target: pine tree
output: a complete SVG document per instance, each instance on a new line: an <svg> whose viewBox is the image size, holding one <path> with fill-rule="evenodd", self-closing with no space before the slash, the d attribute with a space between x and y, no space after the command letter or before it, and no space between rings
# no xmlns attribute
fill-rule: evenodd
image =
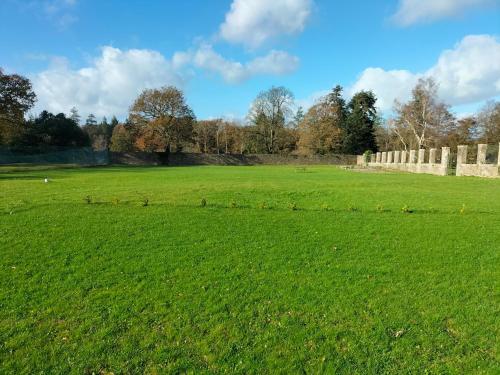
<svg viewBox="0 0 500 375"><path fill-rule="evenodd" d="M97 125L97 123L96 118L94 114L90 113L87 118L86 121L86 125Z"/></svg>
<svg viewBox="0 0 500 375"><path fill-rule="evenodd" d="M343 142L343 148L345 153L350 154L361 154L368 150L376 153L377 149L375 131L377 116L377 112L375 107L376 101L375 95L370 91L362 91L355 94L350 101L347 108L347 116L344 129Z"/></svg>
<svg viewBox="0 0 500 375"><path fill-rule="evenodd" d="M292 125L295 128L297 128L304 119L305 116L302 105L301 107L300 105L299 107L293 118Z"/></svg>
<svg viewBox="0 0 500 375"><path fill-rule="evenodd" d="M70 119L72 120L78 125L80 124L80 120L81 118L76 107L72 107L70 111Z"/></svg>

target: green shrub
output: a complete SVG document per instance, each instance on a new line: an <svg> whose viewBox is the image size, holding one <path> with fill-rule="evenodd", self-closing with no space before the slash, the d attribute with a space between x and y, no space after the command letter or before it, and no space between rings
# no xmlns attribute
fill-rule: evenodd
<svg viewBox="0 0 500 375"><path fill-rule="evenodd" d="M363 153L363 158L365 162L365 163L369 163L371 159L371 155L374 153L370 150L368 150Z"/></svg>
<svg viewBox="0 0 500 375"><path fill-rule="evenodd" d="M401 208L401 212L403 213L410 214L408 213L413 213L413 210L411 209L410 208L408 205L405 205Z"/></svg>
<svg viewBox="0 0 500 375"><path fill-rule="evenodd" d="M353 205L349 205L348 207L348 211L351 212L358 212L359 210L358 208Z"/></svg>

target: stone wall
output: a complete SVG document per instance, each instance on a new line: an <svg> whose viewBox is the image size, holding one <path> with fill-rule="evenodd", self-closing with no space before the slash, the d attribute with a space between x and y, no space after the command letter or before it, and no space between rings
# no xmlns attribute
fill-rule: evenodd
<svg viewBox="0 0 500 375"><path fill-rule="evenodd" d="M168 155L165 153L158 153L136 152L109 152L109 164L130 165L144 166L151 165L164 165L168 163Z"/></svg>
<svg viewBox="0 0 500 375"><path fill-rule="evenodd" d="M318 155L309 157L293 155L261 154L213 154L191 153L173 153L168 156L168 165L173 166L202 165L269 165L320 165L324 164L337 165L352 165L356 164L357 159L355 155L328 155L322 156Z"/></svg>
<svg viewBox="0 0 500 375"><path fill-rule="evenodd" d="M323 164L338 165L355 165L357 159L355 155L328 155L322 156L318 155L309 157L292 155L260 154L213 154L191 153L145 153L141 152L123 153L118 153L110 152L110 164L141 165L159 165L180 166L203 165L257 165L261 164L276 165L311 165L315 164L319 165Z"/></svg>
<svg viewBox="0 0 500 375"><path fill-rule="evenodd" d="M450 147L443 147L440 162L437 162L437 154L438 150L434 148L429 150L428 162L425 162L426 158L426 150L422 149L418 150L379 152L371 156L370 161L366 164L370 167L399 170L414 173L424 173L444 176L450 174ZM457 155L456 176L476 176L483 177L500 178L500 144L499 146L498 159L496 163L487 164L487 151L488 145L484 144L479 144L477 154L476 163L472 164L467 164L467 160L468 146L458 146ZM361 164L362 156L358 156L358 164Z"/></svg>
<svg viewBox="0 0 500 375"><path fill-rule="evenodd" d="M372 155L368 166L372 167L404 171L414 173L424 173L444 176L449 174L450 168L450 147L442 147L441 161L436 163L437 149L429 149L429 161L425 163L426 150L422 149L419 150L401 151L378 152L374 155Z"/></svg>
<svg viewBox="0 0 500 375"><path fill-rule="evenodd" d="M467 158L468 146L458 146L457 155L457 159L456 176L473 176L497 178L500 178L500 144L499 147L499 154L497 164L487 164L486 161L487 144L479 144L478 147L476 163L474 164L466 164Z"/></svg>

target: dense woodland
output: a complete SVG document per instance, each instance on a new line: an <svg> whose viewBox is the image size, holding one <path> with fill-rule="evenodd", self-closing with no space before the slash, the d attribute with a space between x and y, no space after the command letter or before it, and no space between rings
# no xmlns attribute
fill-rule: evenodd
<svg viewBox="0 0 500 375"><path fill-rule="evenodd" d="M490 101L477 114L457 119L448 106L439 99L435 82L431 79L420 79L407 102L395 102L391 117L384 119L377 113L376 96L369 91L356 92L348 102L343 98L341 85L335 87L306 111L296 107L293 93L285 87L273 87L257 95L244 123L220 119L198 120L179 89L172 87L144 90L130 106L129 115L125 122L119 122L116 117L98 121L92 113L83 121L76 108L71 108L69 114L42 112L36 117L25 118L37 100L29 80L22 76L4 74L0 69L0 145L10 148L42 151L53 147L91 147L95 150L161 152L176 152L183 151L207 153L254 153L314 155L339 153L358 154L368 151L399 149L404 150L464 144L500 142L500 102Z"/></svg>

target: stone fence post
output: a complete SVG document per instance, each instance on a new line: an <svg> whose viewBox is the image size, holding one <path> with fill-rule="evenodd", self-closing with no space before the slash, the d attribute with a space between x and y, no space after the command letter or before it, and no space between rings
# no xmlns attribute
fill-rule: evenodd
<svg viewBox="0 0 500 375"><path fill-rule="evenodd" d="M407 151L402 151L401 153L401 157L400 162L404 164L407 162Z"/></svg>
<svg viewBox="0 0 500 375"><path fill-rule="evenodd" d="M487 144L478 144L477 158L477 162L475 162L479 165L480 164L486 164L486 160Z"/></svg>
<svg viewBox="0 0 500 375"><path fill-rule="evenodd" d="M442 147L442 153L441 160L441 164L448 169L450 164L450 147Z"/></svg>
<svg viewBox="0 0 500 375"><path fill-rule="evenodd" d="M462 164L466 164L467 158L467 154L468 146L466 145L459 145L457 149L457 158L456 175L461 177L462 173Z"/></svg>
<svg viewBox="0 0 500 375"><path fill-rule="evenodd" d="M376 163L381 163L381 152L377 152L376 155Z"/></svg>
<svg viewBox="0 0 500 375"><path fill-rule="evenodd" d="M436 155L437 149L433 148L429 150L429 164L435 164L436 162Z"/></svg>
<svg viewBox="0 0 500 375"><path fill-rule="evenodd" d="M389 163L389 164L393 162L393 151L389 151L387 154L387 163Z"/></svg>
<svg viewBox="0 0 500 375"><path fill-rule="evenodd" d="M394 163L399 164L400 162L401 152L399 151L395 151L394 154Z"/></svg>
<svg viewBox="0 0 500 375"><path fill-rule="evenodd" d="M409 163L414 164L417 162L416 154L416 150L410 150L410 158Z"/></svg>
<svg viewBox="0 0 500 375"><path fill-rule="evenodd" d="M382 161L380 162L384 163L387 163L387 152L382 152Z"/></svg>
<svg viewBox="0 0 500 375"><path fill-rule="evenodd" d="M460 145L459 147L458 145L457 156L457 166L459 165L466 164L467 160L468 146L466 145Z"/></svg>
<svg viewBox="0 0 500 375"><path fill-rule="evenodd" d="M423 164L425 160L425 149L419 149L418 152L418 164Z"/></svg>

